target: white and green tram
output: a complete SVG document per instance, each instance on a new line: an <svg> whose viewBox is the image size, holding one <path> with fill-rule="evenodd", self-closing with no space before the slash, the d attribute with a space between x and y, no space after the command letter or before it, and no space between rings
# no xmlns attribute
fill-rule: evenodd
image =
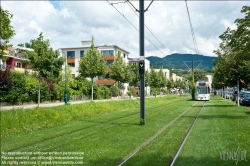
<svg viewBox="0 0 250 166"><path fill-rule="evenodd" d="M197 81L195 87L195 100L202 101L209 101L210 99L210 95L211 83L208 81Z"/></svg>

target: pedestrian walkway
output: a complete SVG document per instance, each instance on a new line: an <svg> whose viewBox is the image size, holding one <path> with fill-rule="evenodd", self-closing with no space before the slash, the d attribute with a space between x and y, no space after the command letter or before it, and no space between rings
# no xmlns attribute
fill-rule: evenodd
<svg viewBox="0 0 250 166"><path fill-rule="evenodd" d="M30 109L38 107L38 105L39 104L32 104L28 105L23 105L7 106L0 106L0 111L16 109ZM64 105L66 104L63 102L56 102L58 103L54 102L56 103L41 103L39 106L40 107L54 107ZM130 98L111 98L113 99L101 100L93 100L93 102L102 102L114 100L123 100L127 99L127 100ZM91 102L91 100L83 100L81 101L74 101L68 102L69 105L74 104L80 104L88 102ZM133 98L131 99L135 99L137 98Z"/></svg>
<svg viewBox="0 0 250 166"><path fill-rule="evenodd" d="M6 106L0 106L0 111L8 110L19 109L30 109L38 107L38 105L39 104L30 104L28 105L22 105ZM54 102L56 103L41 103L39 106L40 107L54 107L64 105L66 104L63 102L56 102L58 103ZM103 100L93 100L93 102L104 102L114 100L130 100L129 96L128 98L115 98ZM81 101L74 101L68 102L69 105L74 104L80 104L88 102L91 102L91 100L83 100ZM163 97L166 95L158 95L157 97ZM139 99L139 97L132 97L134 98L130 98L133 99ZM148 96L151 97L155 97L157 96Z"/></svg>

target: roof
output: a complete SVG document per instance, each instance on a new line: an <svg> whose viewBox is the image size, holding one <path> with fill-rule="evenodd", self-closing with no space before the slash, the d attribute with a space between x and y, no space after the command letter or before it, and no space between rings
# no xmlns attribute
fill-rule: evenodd
<svg viewBox="0 0 250 166"><path fill-rule="evenodd" d="M109 47L115 47L123 51L124 52L128 53L129 55L130 52L116 45L105 45L101 46L95 46L96 49L102 49L106 47L106 48ZM91 47L89 46L78 46L76 47L72 47L58 48L62 50L71 49L87 49Z"/></svg>
<svg viewBox="0 0 250 166"><path fill-rule="evenodd" d="M35 51L33 49L19 46L13 46L9 48L9 50L13 50L17 49L31 51Z"/></svg>

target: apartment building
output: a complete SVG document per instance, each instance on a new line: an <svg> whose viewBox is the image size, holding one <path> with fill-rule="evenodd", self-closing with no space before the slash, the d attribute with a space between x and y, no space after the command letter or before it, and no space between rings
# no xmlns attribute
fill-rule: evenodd
<svg viewBox="0 0 250 166"><path fill-rule="evenodd" d="M83 58L86 53L86 51L90 48L91 44L91 41L81 41L81 46L75 47L70 47L60 48L60 51L61 49L63 55L61 56L66 56L67 58L67 63L71 68L71 73L73 77L77 77L79 74L78 70L79 66L79 62L81 58ZM122 56L125 63L128 63L128 58L129 52L126 50L116 45L105 45L101 46L95 46L95 47L99 52L103 56L107 66L106 71L110 72L110 67L113 63L117 57L118 53L118 49L121 53L121 57ZM105 76L107 77L95 77L94 80L97 85L106 85L110 86L115 84L117 82L114 80L110 79L109 75ZM124 83L125 90L124 88L124 93L125 95L128 89L128 83Z"/></svg>
<svg viewBox="0 0 250 166"><path fill-rule="evenodd" d="M26 61L26 62L29 61L28 57L26 57L24 53L26 50L31 51L33 51L33 49L23 47L19 46L15 46L7 48L4 51L5 54L3 56L8 59L4 60L0 59L0 69L4 69L8 67L13 70L20 72L26 72L24 71L28 68L29 64L25 63L25 66L23 62Z"/></svg>
<svg viewBox="0 0 250 166"><path fill-rule="evenodd" d="M170 73L169 69L162 69L163 73L167 80L168 79L169 81L170 77ZM157 73L161 70L159 69L154 69L156 73L157 71Z"/></svg>

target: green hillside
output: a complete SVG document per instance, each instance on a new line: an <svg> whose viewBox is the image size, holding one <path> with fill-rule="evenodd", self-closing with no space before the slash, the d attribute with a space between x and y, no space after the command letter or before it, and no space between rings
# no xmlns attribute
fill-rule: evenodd
<svg viewBox="0 0 250 166"><path fill-rule="evenodd" d="M194 62L194 68L195 68L199 65L199 69L203 69L208 70L212 69L213 65L212 61L215 60L217 60L217 57L207 56L200 55L196 54L180 54L176 53L174 54L168 55L162 58L160 58L155 56L145 57L150 61L150 65L154 67L154 68L158 68L161 66L163 66L163 68L167 68L182 69L187 70L188 68L184 63L183 61L190 61L185 63L191 68L192 67L192 63L191 62L193 58ZM201 62L200 66L199 64Z"/></svg>

